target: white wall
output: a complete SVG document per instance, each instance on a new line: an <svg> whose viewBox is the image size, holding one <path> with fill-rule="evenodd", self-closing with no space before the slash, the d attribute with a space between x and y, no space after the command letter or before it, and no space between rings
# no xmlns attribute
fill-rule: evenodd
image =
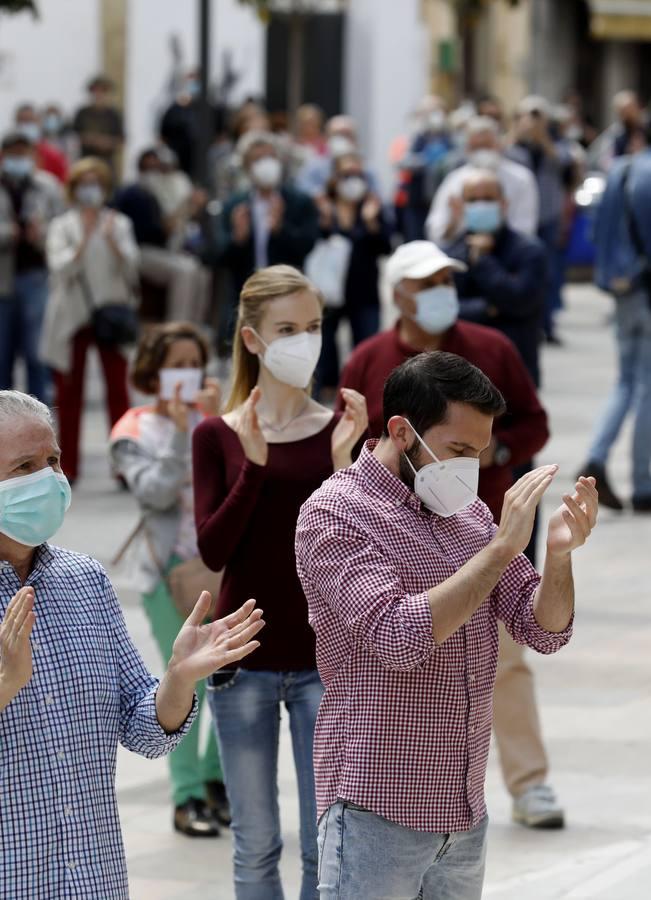
<svg viewBox="0 0 651 900"><path fill-rule="evenodd" d="M14 109L21 101L32 101L40 105L53 101L61 104L66 111L74 111L85 98L84 84L97 72L100 49L99 8L98 0L39 0L40 18L35 20L28 13L12 16L4 14L0 15L0 130L5 131L13 120Z"/></svg>
<svg viewBox="0 0 651 900"><path fill-rule="evenodd" d="M127 91L126 120L128 137L127 158L132 159L143 146L151 141L161 109L169 103L167 92L172 66L170 42L173 35L179 38L185 68L195 66L198 60L197 0L131 0L128 7ZM260 94L264 90L265 40L264 29L254 13L234 0L212 0L212 60L211 79L221 80L224 50L232 49L232 67L242 75L232 96L235 102L251 94Z"/></svg>
<svg viewBox="0 0 651 900"><path fill-rule="evenodd" d="M408 116L420 99L428 92L430 44L428 30L420 15L421 0L349 0L345 57L345 111L353 115L359 123L361 143L373 168L379 173L384 194L390 191L396 177L387 158L391 141L406 130Z"/></svg>

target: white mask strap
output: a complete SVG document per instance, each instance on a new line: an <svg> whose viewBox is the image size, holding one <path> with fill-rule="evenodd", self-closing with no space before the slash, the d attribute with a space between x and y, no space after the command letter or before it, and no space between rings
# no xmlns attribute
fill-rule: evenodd
<svg viewBox="0 0 651 900"><path fill-rule="evenodd" d="M407 423L414 433L417 439L430 455L436 463L441 463L441 461L421 437L413 426L405 416L404 418ZM405 457L415 476L418 472L414 467L407 453L405 451Z"/></svg>

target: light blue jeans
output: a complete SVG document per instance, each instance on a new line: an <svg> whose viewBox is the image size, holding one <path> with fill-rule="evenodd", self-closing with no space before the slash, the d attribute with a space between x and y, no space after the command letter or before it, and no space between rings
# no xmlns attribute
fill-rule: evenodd
<svg viewBox="0 0 651 900"><path fill-rule="evenodd" d="M618 436L625 419L630 411L635 416L632 451L633 461L633 495L635 499L651 497L651 310L647 296L642 290L617 298L615 309L616 334L619 365L619 376L596 428L589 453L589 461L605 465L610 451Z"/></svg>
<svg viewBox="0 0 651 900"><path fill-rule="evenodd" d="M319 822L319 888L321 900L360 900L366 898L377 900L480 900L484 876L488 817L470 831L445 834L422 832L401 826L345 801L339 801L329 808Z"/></svg>
<svg viewBox="0 0 651 900"><path fill-rule="evenodd" d="M207 695L215 722L226 787L231 806L234 849L234 879L236 900L284 900L279 871L282 842L279 811L277 774L281 709L283 703L288 710L299 796L301 853L303 873L300 900L317 900L317 836L313 762L312 758L314 727L323 690L317 671L285 672L252 671L238 668L229 680L229 673L219 672L207 682Z"/></svg>

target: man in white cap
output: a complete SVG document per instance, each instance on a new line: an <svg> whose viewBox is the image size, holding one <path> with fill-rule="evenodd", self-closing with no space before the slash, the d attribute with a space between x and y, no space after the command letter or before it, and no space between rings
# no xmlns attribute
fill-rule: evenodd
<svg viewBox="0 0 651 900"><path fill-rule="evenodd" d="M433 242L415 241L400 246L387 263L387 275L400 316L394 327L365 341L356 348L342 374L340 386L355 389L367 398L370 437L379 439L383 431L383 387L389 375L400 364L424 351L440 350L456 354L484 371L506 400L507 414L495 421L490 445L480 456L479 495L499 523L504 496L514 482L513 468L529 461L548 440L547 417L520 354L508 338L492 328L458 320L459 305L452 272L466 270L466 265L445 255ZM513 818L528 827L562 827L565 815L547 781L548 764L539 724L532 673L525 660L524 648L513 641L501 628L500 655L494 702L494 727L504 779L513 800Z"/></svg>

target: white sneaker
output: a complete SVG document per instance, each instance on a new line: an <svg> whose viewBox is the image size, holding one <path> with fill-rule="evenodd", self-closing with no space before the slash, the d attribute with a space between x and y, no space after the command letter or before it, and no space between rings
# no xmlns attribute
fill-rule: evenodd
<svg viewBox="0 0 651 900"><path fill-rule="evenodd" d="M514 821L527 827L545 829L564 828L564 811L560 805L552 788L545 784L539 784L531 787L513 801L512 817Z"/></svg>

